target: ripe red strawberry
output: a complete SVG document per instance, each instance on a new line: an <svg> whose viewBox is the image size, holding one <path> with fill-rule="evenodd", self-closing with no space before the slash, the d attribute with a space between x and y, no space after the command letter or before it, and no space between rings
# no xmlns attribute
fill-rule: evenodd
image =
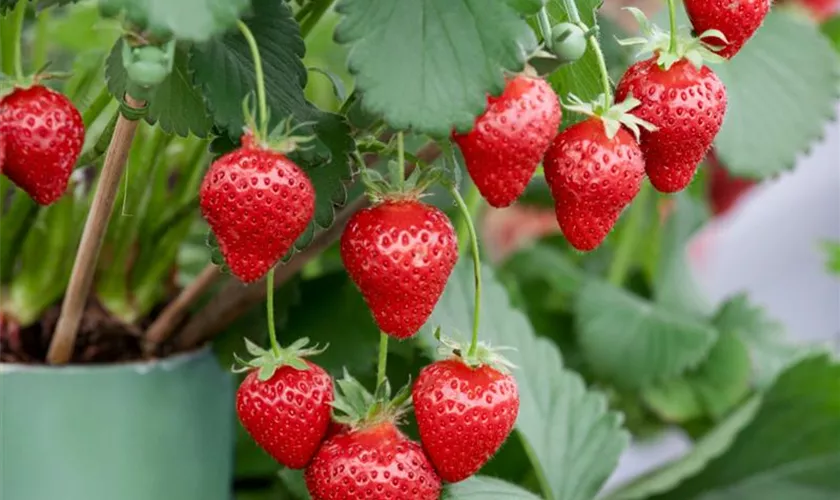
<svg viewBox="0 0 840 500"><path fill-rule="evenodd" d="M761 25L771 6L771 0L684 0L685 7L694 29L698 36L707 31L714 29L720 31L726 36L728 43L725 44L717 38L710 37L704 39L710 43L724 47L717 53L729 59L739 52L744 45L754 34Z"/></svg>
<svg viewBox="0 0 840 500"><path fill-rule="evenodd" d="M39 204L48 205L59 199L65 191L72 171L81 152L85 134L83 121L78 111L64 95L40 85L35 85L27 88L17 88L0 100L0 133L5 139L5 159L2 163L2 172Z"/></svg>
<svg viewBox="0 0 840 500"><path fill-rule="evenodd" d="M238 389L236 406L239 419L252 438L276 460L289 468L300 469L305 467L317 451L330 426L333 396L333 387L331 378L322 368L307 360L305 371L289 365L278 366L269 380L259 380L259 370L252 370Z"/></svg>
<svg viewBox="0 0 840 500"><path fill-rule="evenodd" d="M661 69L657 62L657 55L630 67L619 83L616 91L618 100L622 100L631 95L642 102L633 113L659 128L655 131L642 130L640 143L644 156L647 174L655 188L661 192L672 193L684 189L691 181L698 165L704 157L721 127L727 106L726 89L716 74L704 65L700 70L686 59L680 59L667 70Z"/></svg>
<svg viewBox="0 0 840 500"><path fill-rule="evenodd" d="M341 256L347 271L362 293L380 329L391 336L402 339L413 336L427 320L443 291L456 262L458 253L456 236L451 223L443 212L432 206L421 203L415 199L387 200L372 207L361 210L353 215L343 233L341 240Z"/></svg>
<svg viewBox="0 0 840 500"><path fill-rule="evenodd" d="M520 75L508 81L505 91L498 97L489 97L487 111L476 119L473 130L466 134L453 133L453 139L460 146L470 176L484 198L494 207L504 207L510 205L522 194L541 160L546 149L556 134L561 120L561 110L557 97L548 83L543 80Z"/></svg>
<svg viewBox="0 0 840 500"><path fill-rule="evenodd" d="M308 490L314 500L356 500L361 499L438 500L442 484L424 455L420 445L407 439L389 420L381 423L340 434L325 441L307 469L305 477Z"/></svg>
<svg viewBox="0 0 840 500"><path fill-rule="evenodd" d="M555 208L558 221L565 237L577 250L590 251L597 247L611 231L621 212L639 192L645 168L641 150L634 137L624 128L619 129L614 137L610 139L600 118L592 117L565 130L556 138L546 155L544 162L545 176L555 200Z"/></svg>
<svg viewBox="0 0 840 500"><path fill-rule="evenodd" d="M519 398L517 386L513 377L485 364L473 369L460 359L455 358L436 362L423 368L413 388L412 397L422 444L437 472L443 480L450 482L461 481L475 474L499 449L513 429L519 411Z"/></svg>
<svg viewBox="0 0 840 500"><path fill-rule="evenodd" d="M240 148L221 157L213 163L205 176L200 191L200 204L202 213L216 237L222 254L231 271L243 282L252 282L260 278L285 255L305 229L314 215L315 203L315 191L307 175L293 162L283 154L259 145L250 134L245 134Z"/></svg>

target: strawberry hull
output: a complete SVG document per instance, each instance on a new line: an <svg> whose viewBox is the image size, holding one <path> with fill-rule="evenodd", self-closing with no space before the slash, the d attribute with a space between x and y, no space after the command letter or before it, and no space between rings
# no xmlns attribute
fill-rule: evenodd
<svg viewBox="0 0 840 500"><path fill-rule="evenodd" d="M222 370L209 348L150 362L54 367L40 365L0 364L0 444L0 461L3 465L0 498L19 500L167 500L229 500L233 471L234 412L232 377Z"/></svg>

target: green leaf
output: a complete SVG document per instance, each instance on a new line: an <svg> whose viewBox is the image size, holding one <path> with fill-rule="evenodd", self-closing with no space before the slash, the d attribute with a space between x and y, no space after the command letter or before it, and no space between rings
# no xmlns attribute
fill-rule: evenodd
<svg viewBox="0 0 840 500"><path fill-rule="evenodd" d="M298 305L291 310L288 323L280 330L279 336L285 344L302 337L309 337L313 344L330 345L326 351L312 360L335 375L340 375L345 367L353 373L372 367L375 362L375 353L379 338L379 332L361 295L344 272L331 274L311 280L303 282L301 286L301 299Z"/></svg>
<svg viewBox="0 0 840 500"><path fill-rule="evenodd" d="M249 5L248 0L99 0L100 11L107 17L116 17L123 13L127 21L161 38L170 36L179 40L203 42L235 26L240 15Z"/></svg>
<svg viewBox="0 0 840 500"><path fill-rule="evenodd" d="M663 383L643 390L642 395L646 403L657 413L668 421L682 422L703 416L719 419L724 416L735 406L742 401L749 391L751 368L749 354L743 342L732 331L721 331L718 340L710 352L707 360L696 370L681 378L668 380Z"/></svg>
<svg viewBox="0 0 840 500"><path fill-rule="evenodd" d="M149 123L157 123L165 132L186 136L190 133L200 137L205 137L209 135L212 124L201 91L192 83L192 72L188 64L189 52L184 46L179 45L176 49L174 62L172 71L162 84L157 87L149 100L149 107L146 119ZM126 91L127 77L122 58L122 46L124 42L120 39L113 47L106 63L106 80L110 93L115 96L122 96Z"/></svg>
<svg viewBox="0 0 840 500"><path fill-rule="evenodd" d="M703 204L685 194L677 194L675 210L670 214L664 226L660 243L656 274L653 285L656 302L665 308L700 316L706 316L714 312L711 305L698 285L689 264L687 254L687 244L690 238L708 218L708 212Z"/></svg>
<svg viewBox="0 0 840 500"><path fill-rule="evenodd" d="M834 242L828 242L824 244L824 250L827 256L827 264L826 264L828 271L836 275L840 275L840 243Z"/></svg>
<svg viewBox="0 0 840 500"><path fill-rule="evenodd" d="M447 136L454 127L460 130L471 129L475 117L486 109L486 93L500 95L504 86L503 70L517 72L523 69L527 56L536 49L536 39L528 25L506 2L474 0L340 0L335 9L344 16L336 29L335 37L339 43L351 45L347 66L355 74L357 88L364 93L363 104L367 110L382 116L395 129L410 129L438 136Z"/></svg>
<svg viewBox="0 0 840 500"><path fill-rule="evenodd" d="M444 490L441 499L444 500L538 500L541 498L520 487L504 481L490 477L484 476L475 476L471 478L456 484L447 485Z"/></svg>
<svg viewBox="0 0 840 500"><path fill-rule="evenodd" d="M761 178L777 174L794 166L796 157L822 136L826 120L834 117L836 100L840 92L840 63L827 38L820 33L812 23L781 12L770 13L754 37L731 62L714 68L728 89L729 107L722 129L715 142L716 152L726 168L737 175Z"/></svg>
<svg viewBox="0 0 840 500"><path fill-rule="evenodd" d="M563 310L565 305L571 301L585 283L586 276L584 272L561 251L545 243L539 243L519 251L504 263L504 273L514 275L517 280L529 287L542 285L541 298L544 305L548 308L554 310L558 309Z"/></svg>
<svg viewBox="0 0 840 500"><path fill-rule="evenodd" d="M835 16L823 22L820 27L822 32L830 41L834 49L838 52L840 52L840 15L835 15Z"/></svg>
<svg viewBox="0 0 840 500"><path fill-rule="evenodd" d="M715 323L720 330L732 331L744 342L749 349L753 367L753 383L759 388L767 388L781 372L804 357L814 353L814 349L793 344L785 339L785 330L781 324L768 317L763 309L750 303L745 294L740 294L730 299L722 305L715 318Z"/></svg>
<svg viewBox="0 0 840 500"><path fill-rule="evenodd" d="M508 346L516 349L504 355L520 368L514 370L520 394L520 411L516 427L535 468L543 475L556 500L587 500L592 499L618 462L618 457L627 444L629 436L621 427L621 415L608 411L605 397L600 393L586 389L580 375L564 369L559 351L550 340L536 336L524 315L511 307L505 290L496 279L491 269L486 266L483 270L483 285L480 338L494 346ZM470 332L471 328L474 295L472 265L465 257L456 267L444 293L420 337L431 356L437 347L432 332L439 324L447 335L453 336L457 332Z"/></svg>
<svg viewBox="0 0 840 500"><path fill-rule="evenodd" d="M531 15L535 14L545 5L548 0L506 0L509 5L518 12L523 15Z"/></svg>
<svg viewBox="0 0 840 500"><path fill-rule="evenodd" d="M579 295L576 309L579 341L585 357L596 372L625 388L639 388L678 375L699 364L707 355L717 337L715 329L694 317L676 313L607 284L593 281L587 284Z"/></svg>
<svg viewBox="0 0 840 500"><path fill-rule="evenodd" d="M345 183L351 179L349 154L355 148L347 123L341 116L320 111L305 100L303 91L307 81L307 72L302 60L305 49L299 29L286 3L266 0L255 0L254 13L244 20L255 37L263 64L267 99L272 124L277 124L291 115L297 124L307 123L295 134L316 136L312 151L299 151L289 156L308 173L316 190L316 210L313 222L294 245L299 250L308 245L317 227L325 228L333 223L335 206L343 204L346 199ZM246 96L255 91L255 74L251 53L243 36L237 31L193 47L190 63L195 79L207 98L215 124L232 137L239 138L245 125L241 104Z"/></svg>
<svg viewBox="0 0 840 500"><path fill-rule="evenodd" d="M782 374L764 397L757 415L747 427L741 431L727 452L711 462L700 472L668 492L652 497L656 500L686 500L694 498L712 499L755 500L795 499L800 500L835 499L840 488L840 412L840 364L831 361L828 354L805 359Z"/></svg>
<svg viewBox="0 0 840 500"><path fill-rule="evenodd" d="M748 425L758 411L760 403L760 397L755 397L744 403L724 421L713 429L695 444L694 448L685 456L662 467L637 478L607 496L606 500L635 500L645 498L673 487L685 479L699 472L712 460L723 454L731 446L739 432Z"/></svg>
<svg viewBox="0 0 840 500"><path fill-rule="evenodd" d="M547 79L563 102L567 102L568 94L574 94L586 102L590 102L603 92L603 88L597 56L590 45L583 57L575 62L561 67L550 75ZM591 28L597 24L595 12L600 6L603 0L570 0L576 3L582 22ZM548 12L553 24L570 21L569 15L566 10L564 0L551 0L548 4ZM585 115L564 110L562 127L568 127L586 118ZM599 35L600 41L607 45L615 42Z"/></svg>
<svg viewBox="0 0 840 500"><path fill-rule="evenodd" d="M301 250L309 245L317 227L324 228L331 226L335 218L335 207L344 205L347 199L346 185L352 178L349 155L355 148L355 143L349 133L350 129L344 118L336 114L319 112L314 131L318 138L327 148L329 154L326 161L306 157L298 153L290 154L290 158L303 168L309 176L316 193L316 203L313 221L295 243L295 250Z"/></svg>

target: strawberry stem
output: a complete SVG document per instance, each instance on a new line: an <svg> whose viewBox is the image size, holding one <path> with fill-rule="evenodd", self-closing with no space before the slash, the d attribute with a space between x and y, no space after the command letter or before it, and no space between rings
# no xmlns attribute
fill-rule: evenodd
<svg viewBox="0 0 840 500"><path fill-rule="evenodd" d="M618 287L622 286L631 266L633 254L642 231L642 227L650 193L650 188L646 182L642 184L638 195L629 209L618 246L614 254L608 273L608 281Z"/></svg>
<svg viewBox="0 0 840 500"><path fill-rule="evenodd" d="M395 187L398 187L400 192L404 192L405 182L405 157L404 136L402 131L397 134L397 178L392 180Z"/></svg>
<svg viewBox="0 0 840 500"><path fill-rule="evenodd" d="M470 183L465 198L465 203L468 210L469 216L463 216L458 219L456 223L456 232L457 242L466 241L470 234L468 225L471 219L477 217L481 204L482 199L479 191L477 187L474 183ZM467 246L463 246L459 248L459 254L463 254L467 250Z"/></svg>
<svg viewBox="0 0 840 500"><path fill-rule="evenodd" d="M563 0L564 6L569 16L569 21L579 26L585 32L590 34L588 35L589 43L597 58L603 87L603 92L608 106L612 101L611 92L611 84L607 70L604 56L595 33L590 33L590 27L586 26L582 21L575 0Z"/></svg>
<svg viewBox="0 0 840 500"><path fill-rule="evenodd" d="M471 251L473 259L474 269L475 297L472 339L467 355L469 357L475 356L478 345L478 336L480 316L481 298L481 267L477 236L468 205L466 203L459 192L457 187L451 186L450 191L461 213L462 217L466 222L470 238Z"/></svg>
<svg viewBox="0 0 840 500"><path fill-rule="evenodd" d="M254 63L257 92L257 96L259 115L258 121L259 133L259 139L265 139L268 135L268 114L264 75L259 49L253 34L244 22L238 20L238 27L248 43Z"/></svg>
<svg viewBox="0 0 840 500"><path fill-rule="evenodd" d="M380 332L380 338L378 358L377 381L377 388L379 388L384 382L386 378L387 358L388 348L388 335L384 332Z"/></svg>
<svg viewBox="0 0 840 500"><path fill-rule="evenodd" d="M596 56L598 63L602 86L603 86L603 93L605 97L605 104L608 108L612 103L612 92L610 78L607 69L605 59L596 34L594 33L588 36L589 43ZM578 23L581 28L585 31L589 29L584 23Z"/></svg>
<svg viewBox="0 0 840 500"><path fill-rule="evenodd" d="M678 31L676 19L676 9L674 0L667 0L668 2L669 15L670 27L670 43L669 50L672 54L676 54L678 49Z"/></svg>
<svg viewBox="0 0 840 500"><path fill-rule="evenodd" d="M275 269L273 266L269 271L266 278L266 290L267 294L266 299L268 329L271 348L275 356L279 357L281 354L281 349L276 336L276 329L274 317L274 279Z"/></svg>
<svg viewBox="0 0 840 500"><path fill-rule="evenodd" d="M26 8L29 2L18 2L15 8L12 12L12 31L10 35L14 48L14 52L12 59L15 71L15 78L19 81L23 80L23 59L21 56L21 40L20 38L23 33L23 20L26 16Z"/></svg>
<svg viewBox="0 0 840 500"><path fill-rule="evenodd" d="M312 5L309 10L311 11L308 16L304 19L299 20L301 27L301 37L306 39L307 37L318 23L323 16L329 9L333 2L333 0L312 0L306 6Z"/></svg>

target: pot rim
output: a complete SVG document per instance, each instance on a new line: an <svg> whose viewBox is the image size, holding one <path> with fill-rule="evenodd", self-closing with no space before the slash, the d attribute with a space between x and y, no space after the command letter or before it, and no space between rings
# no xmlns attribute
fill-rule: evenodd
<svg viewBox="0 0 840 500"><path fill-rule="evenodd" d="M90 364L72 364L56 366L44 364L4 363L0 362L0 374L23 372L38 374L50 374L75 375L97 373L104 374L121 371L133 371L139 374L144 374L153 371L171 371L202 357L213 351L210 345L205 345L189 351L182 352L170 357L146 360L112 363Z"/></svg>

